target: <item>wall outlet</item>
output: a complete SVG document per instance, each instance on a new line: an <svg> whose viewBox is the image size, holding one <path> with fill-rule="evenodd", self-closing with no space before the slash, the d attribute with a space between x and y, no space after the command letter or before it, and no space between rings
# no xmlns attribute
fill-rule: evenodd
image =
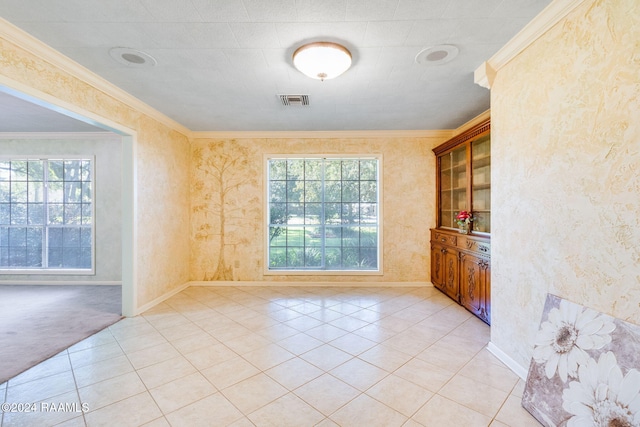
<svg viewBox="0 0 640 427"><path fill-rule="evenodd" d="M234 263L234 268L239 268L240 266L240 262L239 260L235 260Z"/></svg>

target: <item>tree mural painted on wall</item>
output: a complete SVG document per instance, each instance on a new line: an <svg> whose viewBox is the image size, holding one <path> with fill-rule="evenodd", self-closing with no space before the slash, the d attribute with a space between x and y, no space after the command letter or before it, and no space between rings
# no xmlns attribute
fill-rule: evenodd
<svg viewBox="0 0 640 427"><path fill-rule="evenodd" d="M252 198L243 197L242 187L249 189L257 186L257 174L252 172L249 164L250 152L248 148L237 144L234 140L221 142L211 142L195 149L193 153L195 176L193 190L195 194L192 215L201 216L202 220L195 221L194 239L203 244L212 243L214 249L217 243L218 257L207 256L203 263L204 276L203 281L234 280L233 262L238 245L250 243L248 239L235 231L239 228L246 227L248 214L255 215L260 202ZM232 249L231 254L227 253L228 248Z"/></svg>

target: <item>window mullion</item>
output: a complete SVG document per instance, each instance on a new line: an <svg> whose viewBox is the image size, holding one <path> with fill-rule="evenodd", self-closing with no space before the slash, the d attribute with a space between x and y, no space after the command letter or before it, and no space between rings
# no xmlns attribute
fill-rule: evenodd
<svg viewBox="0 0 640 427"><path fill-rule="evenodd" d="M320 224L320 234L321 238L320 240L321 262L321 269L326 269L326 230L325 197L325 167L326 159L321 159L321 195Z"/></svg>
<svg viewBox="0 0 640 427"><path fill-rule="evenodd" d="M49 175L48 173L49 169L48 160L42 160L43 174L43 212L42 219L43 217L42 250L42 258L43 268L49 268L48 252L48 245L49 237L48 239L49 230L48 226L49 222L49 211L48 207L49 199L49 180L48 182Z"/></svg>

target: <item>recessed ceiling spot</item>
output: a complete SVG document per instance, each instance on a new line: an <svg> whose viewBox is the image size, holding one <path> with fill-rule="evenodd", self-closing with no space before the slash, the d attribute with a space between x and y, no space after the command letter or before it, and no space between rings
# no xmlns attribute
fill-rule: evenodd
<svg viewBox="0 0 640 427"><path fill-rule="evenodd" d="M138 50L122 47L117 47L109 50L110 56L117 62L124 65L140 67L154 67L157 63L156 59L144 52Z"/></svg>
<svg viewBox="0 0 640 427"><path fill-rule="evenodd" d="M432 65L437 65L449 62L457 56L459 49L453 45L438 45L423 49L415 56L415 62L419 64Z"/></svg>

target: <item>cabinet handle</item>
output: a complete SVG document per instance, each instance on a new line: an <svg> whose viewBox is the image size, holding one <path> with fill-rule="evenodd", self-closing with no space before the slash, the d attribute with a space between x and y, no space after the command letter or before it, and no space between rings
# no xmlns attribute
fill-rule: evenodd
<svg viewBox="0 0 640 427"><path fill-rule="evenodd" d="M446 253L448 252L447 249L441 249L441 253L445 254Z"/></svg>
<svg viewBox="0 0 640 427"><path fill-rule="evenodd" d="M441 242L446 242L446 238L441 238Z"/></svg>

